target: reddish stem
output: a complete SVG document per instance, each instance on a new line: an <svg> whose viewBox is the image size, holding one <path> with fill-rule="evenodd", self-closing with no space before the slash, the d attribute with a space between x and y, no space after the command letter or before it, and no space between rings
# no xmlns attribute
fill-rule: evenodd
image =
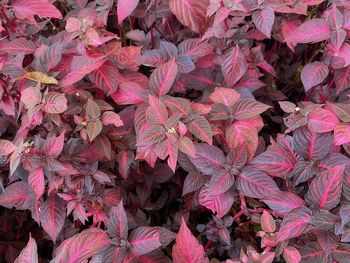
<svg viewBox="0 0 350 263"><path fill-rule="evenodd" d="M208 250L212 243L212 241L210 240L208 240L204 247L204 250L207 251Z"/></svg>
<svg viewBox="0 0 350 263"><path fill-rule="evenodd" d="M235 214L232 218L233 221L235 221L241 217L244 213L243 209L242 211L241 209L239 212Z"/></svg>

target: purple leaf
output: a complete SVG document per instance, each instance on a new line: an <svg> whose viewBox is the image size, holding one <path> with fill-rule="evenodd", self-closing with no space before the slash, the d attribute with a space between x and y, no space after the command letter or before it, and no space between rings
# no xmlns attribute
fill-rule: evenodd
<svg viewBox="0 0 350 263"><path fill-rule="evenodd" d="M275 194L281 191L271 177L265 173L251 166L246 166L239 175L237 182L237 187L244 195L248 197L259 198L263 198L272 194Z"/></svg>
<svg viewBox="0 0 350 263"><path fill-rule="evenodd" d="M311 219L311 210L303 206L294 209L287 214L284 218L277 236L278 241L282 241L290 239L298 236L304 233L304 231L306 228L308 224Z"/></svg>
<svg viewBox="0 0 350 263"><path fill-rule="evenodd" d="M160 247L161 246L160 239L160 234L158 230L157 232L157 229L150 227L138 227L131 232L129 237L129 241L132 252L137 255L143 255L148 253Z"/></svg>
<svg viewBox="0 0 350 263"><path fill-rule="evenodd" d="M218 147L209 145L207 144L196 144L195 147L195 153L194 157L190 157L191 162L195 165L196 168L204 174L211 175L218 172L218 171L222 171L224 169L225 157L223 153Z"/></svg>
<svg viewBox="0 0 350 263"><path fill-rule="evenodd" d="M285 215L294 209L305 205L304 200L295 194L290 192L278 192L278 193L264 197L262 200L265 203L274 211L279 214L284 215Z"/></svg>
<svg viewBox="0 0 350 263"><path fill-rule="evenodd" d="M117 237L123 240L126 240L128 236L128 221L126 213L124 209L123 203L122 199L118 205L113 207L110 212L107 222L107 230L110 237Z"/></svg>
<svg viewBox="0 0 350 263"><path fill-rule="evenodd" d="M329 210L335 207L340 202L341 190L344 168L339 166L335 166L335 167L318 175L312 182L306 197L307 202L312 205L316 209L322 209Z"/></svg>

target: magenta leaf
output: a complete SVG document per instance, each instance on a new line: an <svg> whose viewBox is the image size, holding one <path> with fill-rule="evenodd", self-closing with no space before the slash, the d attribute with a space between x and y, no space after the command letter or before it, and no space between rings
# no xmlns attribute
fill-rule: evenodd
<svg viewBox="0 0 350 263"><path fill-rule="evenodd" d="M206 20L206 11L209 1L205 0L201 1L191 0L169 0L169 6L170 10L183 25L190 28L193 32L202 33L206 30L205 29L207 21Z"/></svg>
<svg viewBox="0 0 350 263"><path fill-rule="evenodd" d="M247 70L247 63L244 55L238 46L236 47L232 47L229 51L224 54L221 67L223 72L223 74L228 85L228 86L232 86L237 83L238 80L244 75Z"/></svg>
<svg viewBox="0 0 350 263"><path fill-rule="evenodd" d="M301 79L304 86L306 92L312 88L313 87L319 84L323 81L325 80L329 73L329 69L328 68L324 63L320 62L314 62L306 65L303 69L301 73Z"/></svg>
<svg viewBox="0 0 350 263"><path fill-rule="evenodd" d="M274 10L270 7L265 7L259 11L254 11L252 15L252 20L255 25L266 37L270 38L271 36L271 31L274 23L275 17Z"/></svg>
<svg viewBox="0 0 350 263"><path fill-rule="evenodd" d="M66 216L66 212L65 205L64 201L57 196L56 195L54 196L52 195L48 197L48 199L43 203L42 208L42 210L40 216L40 220L41 224L44 229L49 235L54 242L56 242L58 236L62 230L63 228Z"/></svg>
<svg viewBox="0 0 350 263"><path fill-rule="evenodd" d="M263 198L272 194L275 194L281 191L271 177L265 173L251 166L246 166L239 175L237 182L237 188L246 196L256 198Z"/></svg>
<svg viewBox="0 0 350 263"><path fill-rule="evenodd" d="M7 52L5 53L16 55L17 53L21 53L30 54L35 53L37 46L33 41L25 39L26 38L21 37L20 38L16 38L13 40L9 42L2 47L2 51Z"/></svg>
<svg viewBox="0 0 350 263"><path fill-rule="evenodd" d="M331 31L330 27L327 22L325 18L317 18L309 20L301 25L285 39L286 42L299 43L314 43L323 41L329 39Z"/></svg>
<svg viewBox="0 0 350 263"><path fill-rule="evenodd" d="M176 242L173 248L172 253L174 263L181 263L185 262L192 263L203 263L208 262L208 259L206 258L204 250L202 245L198 243L197 239L193 236L191 232L187 226L185 221L182 217L181 225L178 233L176 238Z"/></svg>
<svg viewBox="0 0 350 263"><path fill-rule="evenodd" d="M34 62L33 62L37 70L44 72L48 72L52 69L57 66L60 61L62 57L62 51L64 47L64 43L59 42L49 46L42 46L37 50L36 55Z"/></svg>
<svg viewBox="0 0 350 263"><path fill-rule="evenodd" d="M108 62L107 62L103 64L98 68L98 69L92 72L89 76L89 77L93 83L94 82L98 88L102 90L108 95L110 95L116 92L118 88L119 73L116 67L112 64Z"/></svg>
<svg viewBox="0 0 350 263"><path fill-rule="evenodd" d="M8 208L12 208L14 207L19 210L23 210L30 209L32 206L35 199L35 195L34 194L30 189L29 185L24 182L21 181L19 182L12 183L12 184L5 188L5 192L0 195L0 205L5 207Z"/></svg>
<svg viewBox="0 0 350 263"><path fill-rule="evenodd" d="M284 218L277 236L278 241L281 241L293 238L298 236L304 233L305 228L306 229L311 218L311 210L303 206L291 210Z"/></svg>
<svg viewBox="0 0 350 263"><path fill-rule="evenodd" d="M20 254L16 259L14 262L15 263L23 263L25 262L36 263L40 262L38 260L37 245L35 239L32 238L30 233L29 238L29 240L25 248L23 248Z"/></svg>
<svg viewBox="0 0 350 263"><path fill-rule="evenodd" d="M84 230L80 233L73 236L67 239L60 244L58 248L55 249L54 253L54 257L51 262L54 263L58 263L63 262L67 263L82 262L93 256L96 252L105 247L110 241L108 240L107 233L97 228L92 228Z"/></svg>
<svg viewBox="0 0 350 263"><path fill-rule="evenodd" d="M117 92L112 94L111 96L114 101L118 104L121 105L136 104L140 104L148 100L148 90L142 87L138 84L133 82L124 82L120 84L120 85Z"/></svg>
<svg viewBox="0 0 350 263"><path fill-rule="evenodd" d="M174 82L177 75L178 69L178 67L174 59L173 59L168 62L162 65L153 71L153 72L150 77L149 84L151 92L152 91L159 96L166 95L164 94L168 93L172 86Z"/></svg>
<svg viewBox="0 0 350 263"><path fill-rule="evenodd" d="M122 24L123 20L129 16L136 8L139 3L139 0L118 0L117 5L117 9L118 23L119 25Z"/></svg>
<svg viewBox="0 0 350 263"><path fill-rule="evenodd" d="M138 227L131 232L129 236L129 241L131 249L132 252L137 255L143 255L148 253L160 247L161 246L160 239L160 234L158 230L157 232L157 229L150 227Z"/></svg>

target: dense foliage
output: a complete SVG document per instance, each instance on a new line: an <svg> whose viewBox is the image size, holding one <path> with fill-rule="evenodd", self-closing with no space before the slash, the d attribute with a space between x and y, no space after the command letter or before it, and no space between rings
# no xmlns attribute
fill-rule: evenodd
<svg viewBox="0 0 350 263"><path fill-rule="evenodd" d="M159 262L190 263L214 262L237 263L301 262L350 263L350 32L350 0L44 0L0 0L0 262L45 262L60 263Z"/></svg>

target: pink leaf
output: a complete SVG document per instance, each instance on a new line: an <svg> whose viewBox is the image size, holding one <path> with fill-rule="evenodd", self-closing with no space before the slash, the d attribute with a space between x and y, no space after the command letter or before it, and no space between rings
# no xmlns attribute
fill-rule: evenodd
<svg viewBox="0 0 350 263"><path fill-rule="evenodd" d="M301 79L304 86L306 92L313 87L321 83L327 77L329 73L329 69L328 68L324 63L318 62L314 62L306 65L303 69L301 73Z"/></svg>
<svg viewBox="0 0 350 263"><path fill-rule="evenodd" d="M313 131L319 133L321 133L333 131L339 122L338 118L331 112L327 110L321 108L317 108L311 112L308 116L308 127Z"/></svg>
<svg viewBox="0 0 350 263"><path fill-rule="evenodd" d="M16 146L11 142L7 140L0 139L0 155L8 155L15 151L16 150Z"/></svg>
<svg viewBox="0 0 350 263"><path fill-rule="evenodd" d="M204 33L207 24L206 17L206 12L209 1L205 0L198 1L196 0L169 0L169 4L170 10L183 25L190 28L193 31L197 33Z"/></svg>
<svg viewBox="0 0 350 263"><path fill-rule="evenodd" d="M49 136L46 140L43 147L43 150L46 156L53 157L58 157L62 151L64 146L64 132L62 132L58 137L54 136Z"/></svg>
<svg viewBox="0 0 350 263"><path fill-rule="evenodd" d="M54 254L54 258L52 259L52 263L68 263L83 262L94 255L98 251L103 248L110 243L106 232L100 229L96 228L91 228L83 231L82 232L71 237L62 242L59 247L55 249Z"/></svg>
<svg viewBox="0 0 350 263"><path fill-rule="evenodd" d="M10 209L14 207L19 210L23 210L30 209L32 206L35 199L35 197L32 191L30 190L29 185L22 181L17 182L13 183L6 188L5 187L5 192L0 195L0 205Z"/></svg>
<svg viewBox="0 0 350 263"><path fill-rule="evenodd" d="M349 143L350 141L350 124L346 123L341 123L337 125L334 131L334 142L336 145L340 145Z"/></svg>
<svg viewBox="0 0 350 263"><path fill-rule="evenodd" d="M189 193L199 190L204 184L208 179L208 177L201 174L201 173L194 171L192 172L190 172L186 177L184 182L182 196L183 196Z"/></svg>
<svg viewBox="0 0 350 263"><path fill-rule="evenodd" d="M293 33L289 34L287 38L285 40L286 42L299 43L314 43L323 41L329 39L331 31L331 30L325 18L314 18L316 19L309 20L298 27Z"/></svg>
<svg viewBox="0 0 350 263"><path fill-rule="evenodd" d="M247 70L247 63L243 53L242 52L238 46L236 47L232 47L229 51L224 54L221 67L223 72L223 74L227 83L230 87L234 85L245 73Z"/></svg>
<svg viewBox="0 0 350 263"><path fill-rule="evenodd" d="M181 225L178 233L176 238L176 242L172 249L173 263L203 263L208 262L208 259L206 258L204 250L202 245L198 243L197 239L193 236L191 232L188 228L184 219L182 217Z"/></svg>
<svg viewBox="0 0 350 263"><path fill-rule="evenodd" d="M161 246L160 239L160 234L158 230L157 232L157 229L150 227L138 227L131 232L129 237L129 241L132 252L136 254L137 255L143 255L148 253L160 247Z"/></svg>
<svg viewBox="0 0 350 263"><path fill-rule="evenodd" d="M28 183L32 189L35 194L36 198L36 200L39 200L43 194L44 193L45 183L45 179L42 166L38 168L32 168L32 169L29 174L28 179Z"/></svg>
<svg viewBox="0 0 350 263"><path fill-rule="evenodd" d="M32 238L30 233L29 238L29 240L25 248L23 248L20 254L16 259L14 262L15 263L27 263L25 262L32 263L36 263L40 262L38 260L37 245L35 239Z"/></svg>
<svg viewBox="0 0 350 263"><path fill-rule="evenodd" d="M273 218L270 213L269 213L265 210L264 210L261 216L261 227L263 231L271 233L275 232L276 228L276 224Z"/></svg>
<svg viewBox="0 0 350 263"><path fill-rule="evenodd" d="M52 195L48 197L48 199L43 203L42 208L42 210L40 216L40 220L41 224L44 229L49 235L55 244L58 236L63 228L66 216L66 212L65 205L64 201L57 196L56 195L54 196Z"/></svg>
<svg viewBox="0 0 350 263"><path fill-rule="evenodd" d="M257 28L267 37L270 38L271 36L271 31L274 23L275 17L274 10L270 7L265 7L259 11L254 11L252 15L252 20Z"/></svg>
<svg viewBox="0 0 350 263"><path fill-rule="evenodd" d="M131 14L136 8L139 3L139 0L118 0L117 7L118 25L122 24L123 20L129 16L131 15Z"/></svg>
<svg viewBox="0 0 350 263"><path fill-rule="evenodd" d="M287 263L297 263L301 262L301 255L299 251L296 248L289 246L283 250L283 256Z"/></svg>
<svg viewBox="0 0 350 263"><path fill-rule="evenodd" d="M67 108L67 100L64 94L59 93L55 92L51 92L45 97L44 102L45 100L44 111L47 113L54 113L52 114L63 113Z"/></svg>
<svg viewBox="0 0 350 263"><path fill-rule="evenodd" d="M232 89L224 88L220 87L216 87L214 91L210 96L211 101L215 102L216 103L221 103L228 107L232 107L239 99L240 98L240 94L234 90Z"/></svg>
<svg viewBox="0 0 350 263"><path fill-rule="evenodd" d="M89 76L92 82L94 82L98 88L102 90L108 95L112 94L117 91L118 87L119 73L116 67L110 63L106 62L96 70L92 73Z"/></svg>
<svg viewBox="0 0 350 263"><path fill-rule="evenodd" d="M26 18L32 21L36 21L34 19L34 15L38 15L41 18L47 17L56 18L62 18L62 16L59 10L51 3L47 0L33 0L29 1L25 0L20 0L15 2L12 6L12 8L16 16L21 19L25 19Z"/></svg>
<svg viewBox="0 0 350 263"><path fill-rule="evenodd" d="M212 53L213 49L213 47L207 42L209 41L201 41L201 39L197 38L191 38L193 39L189 39L185 40L179 44L178 49L180 54L183 54L189 56L194 59L196 59Z"/></svg>
<svg viewBox="0 0 350 263"><path fill-rule="evenodd" d="M163 64L153 71L153 72L150 77L149 82L150 90L152 91L159 96L166 95L164 94L168 93L172 86L174 82L178 72L178 67L175 61L175 59L173 59L168 62L164 64Z"/></svg>
<svg viewBox="0 0 350 263"><path fill-rule="evenodd" d="M111 111L108 111L104 112L101 119L103 124L103 125L107 125L111 124L117 127L123 126L123 122L120 118L120 116L116 113Z"/></svg>

